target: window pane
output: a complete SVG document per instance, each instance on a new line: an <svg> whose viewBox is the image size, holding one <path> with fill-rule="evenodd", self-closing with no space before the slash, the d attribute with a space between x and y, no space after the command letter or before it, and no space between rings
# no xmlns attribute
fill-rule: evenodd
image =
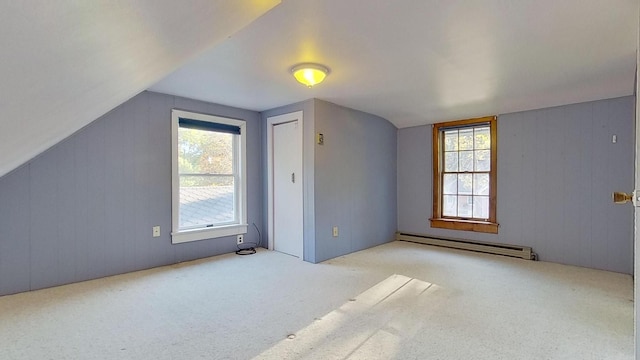
<svg viewBox="0 0 640 360"><path fill-rule="evenodd" d="M445 145L444 150L447 151L454 151L458 150L458 131L456 130L450 130L444 132Z"/></svg>
<svg viewBox="0 0 640 360"><path fill-rule="evenodd" d="M180 175L180 195L179 228L182 229L199 226L213 225L232 222L235 220L234 201L234 176L200 176Z"/></svg>
<svg viewBox="0 0 640 360"><path fill-rule="evenodd" d="M473 128L470 128L466 129L460 129L459 132L459 144L458 146L459 150L473 150L474 144L474 132Z"/></svg>
<svg viewBox="0 0 640 360"><path fill-rule="evenodd" d="M472 174L459 174L458 177L458 194L465 195L471 195L472 193Z"/></svg>
<svg viewBox="0 0 640 360"><path fill-rule="evenodd" d="M179 128L179 146L178 150L179 170L179 174L233 174L233 134L194 129L183 128Z"/></svg>
<svg viewBox="0 0 640 360"><path fill-rule="evenodd" d="M458 152L445 152L445 160L444 162L445 172L457 172L458 170Z"/></svg>
<svg viewBox="0 0 640 360"><path fill-rule="evenodd" d="M457 196L453 195L444 195L443 198L443 206L442 208L443 216L450 216L454 217L457 216Z"/></svg>
<svg viewBox="0 0 640 360"><path fill-rule="evenodd" d="M479 128L476 128L474 132L474 148L477 149L490 149L490 128L488 127L483 127Z"/></svg>
<svg viewBox="0 0 640 360"><path fill-rule="evenodd" d="M443 177L443 194L457 194L457 175L455 174L445 174Z"/></svg>
<svg viewBox="0 0 640 360"><path fill-rule="evenodd" d="M434 199L439 207L434 213L434 217L458 218L462 222L452 224L452 228L461 229L467 229L469 225L463 224L466 220L489 221L489 214L495 214L495 204L490 202L490 195L495 196L495 190L492 186L495 180L492 171L494 163L495 149L492 138L494 132L495 117L485 117L477 119L436 124L433 129L433 135L438 136L442 144L435 143L433 147L435 151L439 151L437 162L433 164L434 172L440 175L439 189L434 189ZM472 231L484 231L493 232L495 228L474 227ZM435 222L433 227L450 227L441 223Z"/></svg>
<svg viewBox="0 0 640 360"><path fill-rule="evenodd" d="M489 196L473 196L473 217L480 219L489 219Z"/></svg>
<svg viewBox="0 0 640 360"><path fill-rule="evenodd" d="M473 197L471 196L458 196L458 216L460 217L471 218L473 215L472 209L473 201Z"/></svg>
<svg viewBox="0 0 640 360"><path fill-rule="evenodd" d="M474 153L475 167L475 171L490 171L490 165L491 161L490 154L490 150L476 150Z"/></svg>
<svg viewBox="0 0 640 360"><path fill-rule="evenodd" d="M459 153L459 169L458 171L462 172L469 171L469 172L473 171L473 151L462 151L460 152Z"/></svg>
<svg viewBox="0 0 640 360"><path fill-rule="evenodd" d="M489 195L489 174L473 174L473 194L476 195Z"/></svg>

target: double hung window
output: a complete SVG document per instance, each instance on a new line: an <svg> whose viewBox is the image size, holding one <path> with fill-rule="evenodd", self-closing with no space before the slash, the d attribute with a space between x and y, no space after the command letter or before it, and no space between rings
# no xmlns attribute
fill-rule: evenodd
<svg viewBox="0 0 640 360"><path fill-rule="evenodd" d="M434 197L433 214L431 221L432 227L484 232L497 233L496 212L496 146L496 117L491 117L480 118L435 124L433 128Z"/></svg>
<svg viewBox="0 0 640 360"><path fill-rule="evenodd" d="M172 217L173 223L172 242L177 243L246 233L246 178L245 163L246 135L245 121L178 110L172 110L172 160L173 177L172 182L173 197L172 206Z"/></svg>

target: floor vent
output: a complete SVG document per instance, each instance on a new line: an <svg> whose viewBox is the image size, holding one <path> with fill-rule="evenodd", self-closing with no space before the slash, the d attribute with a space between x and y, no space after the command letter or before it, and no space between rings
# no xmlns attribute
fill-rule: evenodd
<svg viewBox="0 0 640 360"><path fill-rule="evenodd" d="M396 240L412 242L430 245L446 247L473 251L515 257L522 258L528 260L537 260L537 255L533 252L531 247L511 245L470 240L436 237L427 235L401 232L396 232Z"/></svg>

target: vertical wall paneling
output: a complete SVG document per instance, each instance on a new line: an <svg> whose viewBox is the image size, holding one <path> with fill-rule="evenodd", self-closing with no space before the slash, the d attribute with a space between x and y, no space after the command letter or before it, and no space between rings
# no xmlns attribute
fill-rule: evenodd
<svg viewBox="0 0 640 360"><path fill-rule="evenodd" d="M498 210L499 234L493 235L430 228L428 219L432 212L423 203L431 204L431 194L425 196L422 191L431 192L431 165L418 154L430 153L431 144L427 136L417 134L430 132L430 126L398 130L398 206L399 230L444 236L532 246L542 260L628 273L633 270L633 210L631 206L614 205L611 200L612 191L630 191L633 187L633 119L634 97L619 98L502 115L498 119ZM612 142L612 135L617 135L617 143Z"/></svg>
<svg viewBox="0 0 640 360"><path fill-rule="evenodd" d="M118 120L121 124L122 128L122 144L124 156L121 160L122 162L122 173L123 181L121 190L122 194L122 201L120 211L122 216L123 226L121 233L121 247L123 263L121 271L126 272L136 270L143 267L136 262L139 246L137 230L138 224L136 221L136 175L135 168L136 162L135 153L137 137L132 125L134 123L135 105L139 98L134 98L134 100L124 103L121 107L122 113Z"/></svg>
<svg viewBox="0 0 640 360"><path fill-rule="evenodd" d="M75 143L74 160L75 169L74 176L74 187L75 191L74 202L74 209L78 209L74 213L76 220L74 231L76 242L74 248L68 249L75 259L75 264L76 280L85 280L93 277L92 270L93 260L90 255L91 243L89 240L89 215L88 206L90 197L96 194L90 194L89 187L89 149L91 145L88 134L91 130L89 129L97 124L93 123L83 130L84 135L72 137Z"/></svg>
<svg viewBox="0 0 640 360"><path fill-rule="evenodd" d="M528 196L522 171L524 160L520 151L505 152L503 157L498 157L498 173L502 173L502 177L498 177L498 189L500 189L498 196L505 194L512 194L514 203L520 203L530 200L525 197ZM497 215L500 219L500 231L505 238L514 239L511 241L519 241L522 235L519 230L522 228L522 217L523 207L519 206L508 206L504 209L497 208L498 214ZM513 126L506 129L499 128L499 147L514 148L519 148L522 144L522 121L514 121ZM504 181L504 179L509 179L509 181Z"/></svg>
<svg viewBox="0 0 640 360"><path fill-rule="evenodd" d="M130 155L125 153L125 130L124 107L120 106L112 111L106 118L104 132L105 143L110 145L105 147L104 170L106 179L105 184L105 194L110 194L104 198L104 223L109 225L104 228L105 234L105 246L104 257L109 260L105 262L105 273L115 273L127 268L125 256L127 238L125 236L124 199L124 173L129 170L124 167L124 159Z"/></svg>
<svg viewBox="0 0 640 360"><path fill-rule="evenodd" d="M580 123L582 116L586 114L580 106L569 106L565 108L563 116L568 120L563 122L564 144L564 155L563 174L564 182L562 199L564 199L562 206L564 221L563 237L567 241L559 241L560 253L567 254L565 255L567 263L580 263L581 249L586 243L582 237L585 232L581 229L580 200L584 193L581 188L585 182L581 179L585 176L581 167L581 154L585 153L586 149L582 148L581 137L585 136L579 129L575 129L572 124ZM570 249L571 244L578 244L576 251Z"/></svg>
<svg viewBox="0 0 640 360"><path fill-rule="evenodd" d="M592 158L594 166L594 170L592 174L592 180L594 189L610 189L609 174L612 165L608 163L609 158L607 151L610 147L610 139L608 122L610 121L609 106L604 106L593 106L593 129ZM591 195L592 223L592 235L594 240L592 244L592 253L598 255L592 257L592 261L597 268L602 268L606 266L609 255L609 248L608 241L610 237L610 223L607 214L602 207L614 206L611 203L611 194L603 191L594 191Z"/></svg>
<svg viewBox="0 0 640 360"><path fill-rule="evenodd" d="M619 262L631 268L633 263L632 250L632 244L624 240L633 237L633 207L629 204L622 206L613 204L611 200L611 193L617 189L622 189L626 192L630 192L633 188L633 172L634 153L633 146L633 126L626 126L615 119L633 118L633 106L628 106L629 102L618 99L607 103L596 103L595 106L604 106L608 115L607 128L608 132L603 142L607 147L607 181L608 193L603 192L601 208L606 215L606 222L608 226L608 246L606 263L608 267ZM618 137L617 143L612 143L613 133Z"/></svg>
<svg viewBox="0 0 640 360"><path fill-rule="evenodd" d="M135 237L136 247L136 263L141 267L146 268L156 266L153 260L157 249L152 247L150 232L152 225L150 217L150 191L149 184L155 180L151 177L150 170L150 157L154 155L150 152L149 145L149 117L148 94L142 94L133 100L133 107L131 116L132 124L131 129L135 136L134 151L132 155L134 158L134 180L136 185L135 198L134 216L136 220Z"/></svg>
<svg viewBox="0 0 640 360"><path fill-rule="evenodd" d="M147 228L141 230L142 249L152 249L149 254L150 266L154 266L174 262L175 252L170 240L171 228L171 212L166 210L166 204L171 204L171 192L165 190L171 188L171 160L167 161L171 156L171 130L170 123L167 119L175 100L171 96L148 93L145 100L147 129L148 153L157 155L149 158L147 162L147 168L149 179L145 185L147 189L148 209L139 215L147 217ZM161 236L157 238L152 237L152 226L161 226Z"/></svg>
<svg viewBox="0 0 640 360"><path fill-rule="evenodd" d="M547 135L549 123L544 115L544 109L535 114L535 128L532 128L532 140L527 140L534 142L533 147L534 151L531 158L534 172L530 175L533 181L534 195L533 199L534 215L533 221L534 225L534 231L531 235L533 245L543 259L553 261L557 254L552 251L543 251L542 246L553 247L553 244L549 242L548 230L546 226L547 216L547 209L550 205L548 188L552 185L557 186L557 183L546 180L554 177L546 177L551 174L547 171L547 160L549 160L546 150L548 146L546 134ZM508 194L504 194L503 200L509 199ZM528 206L524 204L520 206Z"/></svg>
<svg viewBox="0 0 640 360"><path fill-rule="evenodd" d="M248 232L245 237L245 242L257 244L259 240L258 230L261 234L264 227L262 216L265 199L261 196L262 192L263 182L266 182L264 175L266 173L262 171L262 158L259 156L248 157L247 172L247 208L247 215L250 220L248 223ZM262 154L263 125L259 122L250 122L246 125L249 127L247 133L247 146L246 150L248 154ZM241 114L233 114L233 117L241 117ZM213 103L210 107L214 107Z"/></svg>
<svg viewBox="0 0 640 360"><path fill-rule="evenodd" d="M136 124L133 134L133 146L134 161L133 166L130 170L134 177L135 188L134 192L133 215L137 225L134 237L135 261L137 268L147 268L173 262L173 250L170 245L170 205L171 201L170 184L166 179L170 177L170 124L167 117L173 104L173 97L149 93L143 93L131 105L131 122ZM152 228L155 224L161 226L161 238L152 238ZM167 133L164 138L161 133Z"/></svg>
<svg viewBox="0 0 640 360"><path fill-rule="evenodd" d="M315 138L316 134L315 107L315 100L311 99L302 103L302 107L304 114L303 145L303 173L305 188L303 197L304 217L303 221L304 231L304 260L312 262L318 262L317 257L315 244L316 224L315 176L316 172L315 167L315 153L316 149Z"/></svg>
<svg viewBox="0 0 640 360"><path fill-rule="evenodd" d="M316 261L321 261L391 241L397 228L396 208L397 204L397 129L388 121L379 117L319 100L315 100L315 123L316 131L324 134L325 144L315 148L315 177ZM333 226L339 226L339 236L336 238L331 235Z"/></svg>
<svg viewBox="0 0 640 360"><path fill-rule="evenodd" d="M29 218L30 204L29 183L23 180L29 178L29 166L22 166L6 175L0 179L0 294L9 294L30 290L30 223Z"/></svg>
<svg viewBox="0 0 640 360"><path fill-rule="evenodd" d="M538 173L538 185L541 193L546 193L546 205L544 208L544 216L543 224L546 224L546 234L545 241L548 245L550 250L549 253L553 255L553 261L560 262L560 254L564 255L568 253L562 250L570 248L570 246L562 246L568 244L568 240L565 236L564 229L565 220L564 215L564 204L572 199L566 198L564 190L567 185L564 178L564 172L567 165L565 161L565 132L566 124L569 119L565 118L566 111L566 107L559 110L557 115L551 113L554 109L544 110L543 115L540 119L544 123L540 125L547 131L544 136L547 150L542 152L546 158L546 167ZM555 116L565 120L552 124Z"/></svg>
<svg viewBox="0 0 640 360"><path fill-rule="evenodd" d="M318 262L380 244L392 240L397 226L397 129L385 119L376 116L315 99L267 111L262 113L263 124L270 117L301 110L304 114L304 144L303 165L305 190L304 199L305 218L304 223L304 260L312 262ZM316 133L324 133L325 145L317 145L315 139ZM338 238L332 236L333 225L339 228ZM264 156L265 170L267 160Z"/></svg>
<svg viewBox="0 0 640 360"><path fill-rule="evenodd" d="M143 92L105 115L18 169L0 178L0 295L41 288L111 275L230 252L236 249L235 236L176 245L171 245L171 186L170 111L175 105L184 109L247 120L248 139L260 143L260 113L150 92ZM252 208L249 212L249 224L255 222L261 227L262 210L261 147L257 144L248 147L248 201ZM161 225L161 238L152 238L153 225Z"/></svg>
<svg viewBox="0 0 640 360"><path fill-rule="evenodd" d="M57 238L60 245L55 247L59 261L58 266L58 277L60 282L66 282L66 279L72 279L76 282L76 259L73 253L67 250L75 248L76 242L76 238L74 229L76 225L75 210L75 199L74 175L75 171L74 152L75 143L71 138L60 144L59 149L60 155L56 164L56 172L55 177L57 184L56 188L57 194L57 205L56 210L58 218L57 228L51 230L57 232Z"/></svg>
<svg viewBox="0 0 640 360"><path fill-rule="evenodd" d="M593 161L594 141L594 136L593 125L594 119L592 105L579 107L578 113L575 121L579 121L582 125L578 133L580 137L580 173L573 176L574 188L579 189L580 195L575 201L576 207L580 209L578 227L580 245L577 249L577 264L593 264L593 243L595 239L592 229L595 224L592 222L593 214L593 209L591 205L592 197L583 194L593 194L593 185L592 176L594 169L600 169L599 164Z"/></svg>
<svg viewBox="0 0 640 360"><path fill-rule="evenodd" d="M78 211L84 210L88 212L87 222L88 226L88 232L86 238L82 240L87 243L88 247L86 255L88 259L87 264L86 274L88 278L98 278L106 275L106 262L105 255L106 245L105 228L111 225L105 223L105 207L107 175L104 167L106 146L104 130L107 122L111 120L111 112L104 117L87 128L86 136L88 137L87 157L87 174L88 194L87 201ZM57 146L53 151L49 151L44 154L57 154Z"/></svg>
<svg viewBox="0 0 640 360"><path fill-rule="evenodd" d="M29 223L31 243L31 287L46 287L61 284L58 278L59 272L58 265L60 261L57 245L59 240L58 235L58 222L56 167L59 160L57 154L37 157L30 165L30 206L31 214Z"/></svg>
<svg viewBox="0 0 640 360"><path fill-rule="evenodd" d="M352 248L351 209L353 204L352 195L354 176L361 164L355 164L354 158L355 154L344 145L355 138L350 137L352 124L346 119L344 114L329 114L329 110L318 108L326 105L315 102L317 132L324 133L324 145L315 148L315 159L316 177L315 181L316 207L316 229L315 238L316 258L318 262L346 253ZM332 237L332 227L336 225L339 229L339 238ZM340 128L335 125L341 120L345 120ZM349 166L355 166L351 170Z"/></svg>
<svg viewBox="0 0 640 360"><path fill-rule="evenodd" d="M521 213L519 237L504 237L505 241L517 244L527 244L537 250L538 239L544 230L540 223L535 221L537 213L538 191L534 185L534 181L539 170L536 166L536 155L544 145L540 146L539 141L527 141L531 134L535 134L537 127L540 126L534 112L513 114L511 120L518 135L519 144L516 151L520 151L521 162L504 164L498 168L498 183L513 183L519 180L523 182L514 184L521 192L520 203L514 202L511 193L503 191L502 187L498 187L498 221L506 227L513 227L517 225L508 223L508 218L503 219L502 214L507 213L515 207L519 208ZM506 171L506 175L510 175L510 167L520 167L521 176L513 179L500 175ZM507 144L503 144L498 138L499 147L498 162L502 157L503 153L510 152ZM503 131L507 133L509 126L504 131L501 127L501 119L499 119L498 126L499 132L498 137ZM504 210L502 204L514 203L510 206L505 205ZM528 206L522 206L518 204L528 204ZM515 142L510 146L516 146ZM502 237L501 231L500 227L499 232Z"/></svg>
<svg viewBox="0 0 640 360"><path fill-rule="evenodd" d="M397 216L398 228L408 232L419 233L424 233L426 230L424 226L432 214L432 182L431 138L432 126L419 126L398 130L397 152L398 156L397 165L397 195L398 203Z"/></svg>

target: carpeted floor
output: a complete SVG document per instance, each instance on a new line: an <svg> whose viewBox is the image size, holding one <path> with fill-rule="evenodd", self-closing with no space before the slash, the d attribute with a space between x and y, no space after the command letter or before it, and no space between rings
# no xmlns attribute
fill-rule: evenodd
<svg viewBox="0 0 640 360"><path fill-rule="evenodd" d="M548 263L528 261L402 242L391 243L314 265L283 254L264 250L250 256L225 255L181 264L0 298L0 359L398 359L633 359L633 279L627 275Z"/></svg>

